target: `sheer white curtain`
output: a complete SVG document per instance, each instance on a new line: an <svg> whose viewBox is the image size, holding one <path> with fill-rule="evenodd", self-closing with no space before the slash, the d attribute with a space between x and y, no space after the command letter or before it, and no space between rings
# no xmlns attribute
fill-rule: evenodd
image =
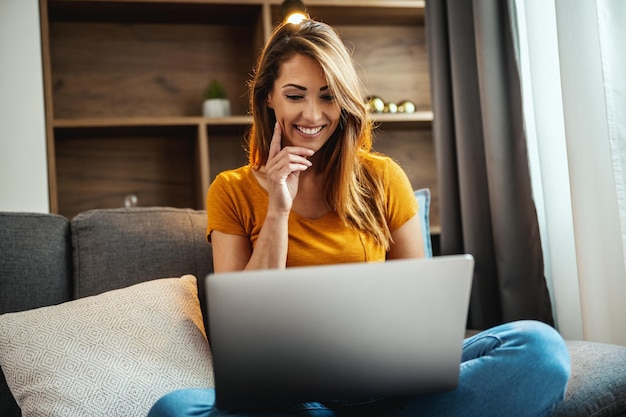
<svg viewBox="0 0 626 417"><path fill-rule="evenodd" d="M598 0L598 23L600 43L600 54L602 65L607 114L608 133L618 206L620 218L623 258L626 264L626 107L626 51L624 46L626 41L626 3L622 0Z"/></svg>
<svg viewBox="0 0 626 417"><path fill-rule="evenodd" d="M626 43L626 2L618 0L512 0L515 5L519 64L521 69L527 133L534 194L539 216L546 266L558 328L566 338L626 344L626 52L619 47Z"/></svg>

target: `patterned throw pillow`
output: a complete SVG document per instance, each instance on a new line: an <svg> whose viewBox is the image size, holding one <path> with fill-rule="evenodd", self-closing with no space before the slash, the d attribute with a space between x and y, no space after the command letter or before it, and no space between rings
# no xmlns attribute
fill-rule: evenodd
<svg viewBox="0 0 626 417"><path fill-rule="evenodd" d="M145 416L152 405L163 395L177 389L192 387L213 387L212 362L197 295L196 278L190 274L179 278L163 278L49 307L0 315L0 363L8 384L24 416Z"/></svg>

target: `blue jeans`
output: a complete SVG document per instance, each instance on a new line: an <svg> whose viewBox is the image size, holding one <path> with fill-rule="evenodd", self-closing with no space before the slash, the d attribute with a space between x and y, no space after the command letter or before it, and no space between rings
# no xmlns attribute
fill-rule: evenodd
<svg viewBox="0 0 626 417"><path fill-rule="evenodd" d="M548 415L557 403L563 399L570 372L569 354L562 338L552 327L536 321L519 321L498 326L480 333L464 341L458 388L451 391L429 394L388 398L359 404L333 404L309 403L283 410L232 412L215 409L214 404L215 397L213 389L186 389L173 392L164 396L153 407L147 417L182 416L193 416L218 417L226 416L247 417L305 417L392 416L396 417L413 416L449 416L453 417L476 416L538 417Z"/></svg>

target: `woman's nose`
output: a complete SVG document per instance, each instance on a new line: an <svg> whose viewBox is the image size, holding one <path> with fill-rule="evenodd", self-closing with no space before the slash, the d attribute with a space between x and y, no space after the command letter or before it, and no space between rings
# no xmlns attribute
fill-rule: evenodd
<svg viewBox="0 0 626 417"><path fill-rule="evenodd" d="M318 121L321 117L322 112L320 104L315 100L308 100L303 110L303 115L304 119L312 123Z"/></svg>

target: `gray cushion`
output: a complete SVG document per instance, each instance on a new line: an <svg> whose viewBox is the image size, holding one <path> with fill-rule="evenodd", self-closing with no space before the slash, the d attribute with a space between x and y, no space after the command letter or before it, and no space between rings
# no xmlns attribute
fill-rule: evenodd
<svg viewBox="0 0 626 417"><path fill-rule="evenodd" d="M0 314L30 309L64 302L71 299L72 289L71 251L69 221L62 216L30 213L0 213ZM18 407L7 386L4 374L0 371L0 415L8 417L21 415Z"/></svg>
<svg viewBox="0 0 626 417"><path fill-rule="evenodd" d="M73 218L71 222L72 242L74 249L74 298L89 296L153 279L192 274L198 278L198 285L202 291L205 276L213 270L212 252L206 237L206 212L197 210L159 207L149 208L142 207L126 209L102 209L86 211ZM202 297L200 297L203 311L206 311Z"/></svg>
<svg viewBox="0 0 626 417"><path fill-rule="evenodd" d="M611 417L626 416L626 347L600 343L577 341L567 341L572 363L572 371L565 399L554 411L550 417Z"/></svg>

